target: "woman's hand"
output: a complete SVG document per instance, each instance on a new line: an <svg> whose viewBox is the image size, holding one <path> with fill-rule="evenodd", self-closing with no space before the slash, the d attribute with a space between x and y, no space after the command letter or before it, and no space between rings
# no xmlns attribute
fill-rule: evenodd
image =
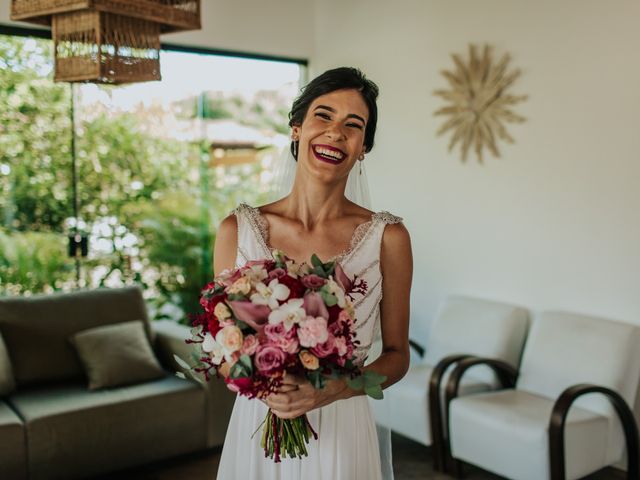
<svg viewBox="0 0 640 480"><path fill-rule="evenodd" d="M306 378L285 374L282 387L277 393L267 396L264 402L270 407L274 414L283 419L291 419L302 415L309 411L331 403L342 398L347 398L344 394L347 388L345 380L336 379L338 380L330 379L325 381L324 389L316 389Z"/></svg>

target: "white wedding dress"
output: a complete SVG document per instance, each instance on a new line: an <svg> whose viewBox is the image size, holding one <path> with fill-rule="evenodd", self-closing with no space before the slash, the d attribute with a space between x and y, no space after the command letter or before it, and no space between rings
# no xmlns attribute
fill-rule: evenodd
<svg viewBox="0 0 640 480"><path fill-rule="evenodd" d="M307 448L309 455L300 459L283 458L279 464L266 457L260 444L261 430L251 439L252 435L264 420L268 408L262 401L237 395L228 427L217 476L217 480L377 480L382 478L378 438L368 399L363 395L337 401L307 413L310 424L318 434L318 440L311 439ZM380 322L380 303L382 296L382 278L380 268L380 250L382 235L386 225L403 220L387 212L379 212L372 215L371 220L359 226L354 233L349 248L336 257L351 278L354 274L365 279L368 285L368 293L354 302L356 313L356 338L361 342L355 353L359 362L368 363L381 352L370 351L375 339L379 338ZM238 222L238 245L236 268L250 260L273 258L268 241L268 223L257 208L242 203L234 212Z"/></svg>

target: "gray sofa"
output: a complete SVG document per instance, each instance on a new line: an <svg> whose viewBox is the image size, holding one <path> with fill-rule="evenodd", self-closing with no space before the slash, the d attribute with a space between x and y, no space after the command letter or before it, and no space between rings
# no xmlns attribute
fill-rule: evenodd
<svg viewBox="0 0 640 480"><path fill-rule="evenodd" d="M0 479L72 479L102 474L220 445L223 441L235 396L217 378L204 385L190 379L177 378L175 372L181 370L173 358L174 352L184 359L190 359L193 346L186 344L183 339L190 338L188 327L168 321L149 321L145 304L139 286L114 289L83 290L72 293L0 298L0 336L4 342L14 381L14 388L0 399ZM89 391L82 364L68 338L77 331L132 320L142 320L154 351L167 376L139 384Z"/></svg>

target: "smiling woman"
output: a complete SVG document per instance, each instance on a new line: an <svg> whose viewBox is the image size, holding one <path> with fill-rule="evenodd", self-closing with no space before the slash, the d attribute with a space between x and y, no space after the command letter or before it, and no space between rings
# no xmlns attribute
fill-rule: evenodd
<svg viewBox="0 0 640 480"><path fill-rule="evenodd" d="M225 269L239 267L253 261L273 258L272 249L280 250L298 262L308 261L315 253L321 260L338 259L347 275L361 278L368 286L367 291L354 297L356 341L355 361L365 371L370 370L385 377L383 389L398 381L407 372L409 356L408 343L409 301L412 274L411 239L400 218L384 211L375 213L349 200L345 194L350 172L373 146L377 120L377 87L358 70L351 68L339 68L324 73L312 81L295 101L289 115L292 141L291 152L296 161L295 179L290 193L275 202L258 207L242 204L221 223L215 245L214 268L217 275ZM287 375L281 390L266 397L263 401L237 397L228 429L218 472L218 479L244 478L251 479L383 479L377 432L368 401L363 390L348 387L344 379L329 379L323 389L316 389L305 379ZM319 435L318 441L310 443L308 458L283 458L280 464L265 458L258 436L251 437L269 409L280 418L295 418L306 414L313 428ZM382 351L375 354L372 345L377 337L381 339ZM393 478L390 469L385 468L385 478ZM385 467L391 463L387 455Z"/></svg>

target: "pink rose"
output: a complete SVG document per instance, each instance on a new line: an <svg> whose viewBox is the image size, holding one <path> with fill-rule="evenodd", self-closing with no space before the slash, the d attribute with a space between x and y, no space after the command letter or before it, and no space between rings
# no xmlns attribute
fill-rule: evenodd
<svg viewBox="0 0 640 480"><path fill-rule="evenodd" d="M255 354L259 346L259 341L255 335L247 335L244 340L241 350L241 354L245 354L251 356Z"/></svg>
<svg viewBox="0 0 640 480"><path fill-rule="evenodd" d="M270 375L277 372L283 365L286 359L286 354L281 349L269 344L260 347L256 353L254 359L254 363L259 372L266 375Z"/></svg>
<svg viewBox="0 0 640 480"><path fill-rule="evenodd" d="M323 343L328 339L329 333L327 327L327 320L322 317L316 317L308 316L300 322L297 333L301 345L305 347L315 347L318 343Z"/></svg>
<svg viewBox="0 0 640 480"><path fill-rule="evenodd" d="M335 336L329 335L327 339L324 343L319 344L312 348L311 347L311 352L320 358L324 358L334 353L335 351Z"/></svg>
<svg viewBox="0 0 640 480"><path fill-rule="evenodd" d="M310 289L317 289L323 286L327 281L327 280L315 274L310 274L302 277L301 281L304 286Z"/></svg>
<svg viewBox="0 0 640 480"><path fill-rule="evenodd" d="M294 327L287 331L285 324L281 322L276 324L267 324L264 329L264 333L271 343L286 352L291 354L296 352L298 348L298 340L295 333Z"/></svg>

